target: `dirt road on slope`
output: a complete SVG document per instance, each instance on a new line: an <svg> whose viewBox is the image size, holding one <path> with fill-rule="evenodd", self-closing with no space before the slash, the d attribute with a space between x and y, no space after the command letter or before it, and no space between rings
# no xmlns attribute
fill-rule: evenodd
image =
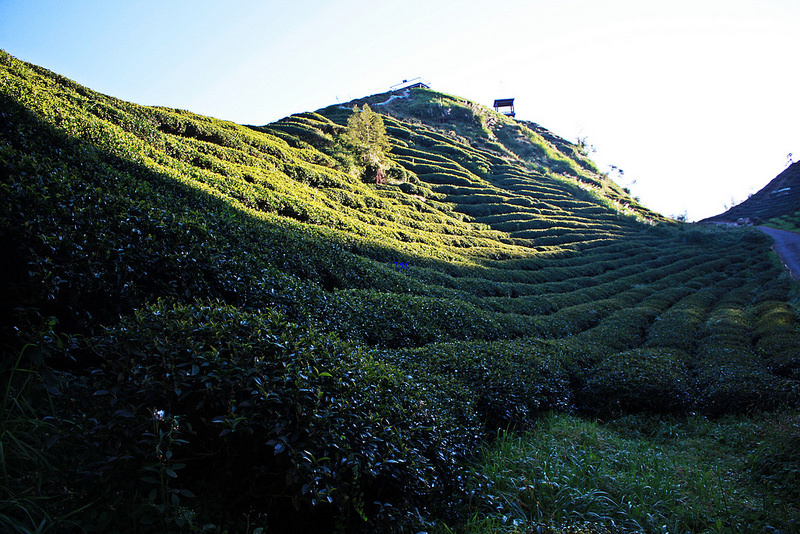
<svg viewBox="0 0 800 534"><path fill-rule="evenodd" d="M773 248L781 258L792 274L794 278L800 279L800 234L788 231L775 229L763 226L758 226L759 230L771 236L775 241Z"/></svg>

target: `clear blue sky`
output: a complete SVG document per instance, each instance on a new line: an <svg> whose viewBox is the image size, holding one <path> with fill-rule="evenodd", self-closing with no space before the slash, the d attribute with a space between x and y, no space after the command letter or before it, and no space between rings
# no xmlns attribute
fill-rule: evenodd
<svg viewBox="0 0 800 534"><path fill-rule="evenodd" d="M517 118L535 121L571 141L584 136L598 149L593 158L604 168L611 163L626 171L618 180L650 207L670 216L687 212L691 220L713 215L735 200L744 200L785 168L790 151L800 160L800 0L495 0L491 1L387 0L226 2L218 1L74 1L0 0L0 48L19 58L51 69L95 90L141 104L175 107L247 124L263 124L296 113L383 91L405 78L424 77L434 88L491 106L493 98L516 97Z"/></svg>

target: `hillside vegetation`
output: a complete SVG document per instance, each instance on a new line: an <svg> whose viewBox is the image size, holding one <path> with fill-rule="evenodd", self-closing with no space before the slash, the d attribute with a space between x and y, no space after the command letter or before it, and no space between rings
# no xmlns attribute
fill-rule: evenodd
<svg viewBox="0 0 800 534"><path fill-rule="evenodd" d="M768 238L755 231L716 231L679 225L640 205L598 170L579 148L535 124L516 121L458 97L421 89L379 95L286 118L265 126L239 125L179 110L127 103L0 52L0 162L2 166L0 239L5 257L0 307L2 474L0 529L9 531L400 532L505 531L509 532L730 531L797 528L800 368L796 287L771 255ZM348 142L347 119L365 104L381 115L390 144L383 181Z"/></svg>
<svg viewBox="0 0 800 534"><path fill-rule="evenodd" d="M742 219L747 219L756 224L768 224L775 227L793 231L800 231L800 174L800 162L790 163L787 168L760 190L744 201L732 207L723 213L706 219L700 222L735 222Z"/></svg>

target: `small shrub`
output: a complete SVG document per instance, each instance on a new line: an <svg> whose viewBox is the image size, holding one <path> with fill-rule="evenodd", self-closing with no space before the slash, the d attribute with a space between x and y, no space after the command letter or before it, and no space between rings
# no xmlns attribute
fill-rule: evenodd
<svg viewBox="0 0 800 534"><path fill-rule="evenodd" d="M796 403L800 398L800 390L796 381L777 376L756 359L733 351L719 353L716 359L707 359L700 362L697 367L698 407L705 412L714 415L742 413L749 413L766 410L772 410Z"/></svg>
<svg viewBox="0 0 800 534"><path fill-rule="evenodd" d="M556 409L567 409L572 403L567 368L556 345L532 340L524 341L511 341L431 344L407 353L403 360L413 362L414 367L428 374L441 376L443 381L459 383L474 396L476 407L486 430L490 434L509 426L523 428L532 423L539 412Z"/></svg>
<svg viewBox="0 0 800 534"><path fill-rule="evenodd" d="M688 369L689 355L677 349L656 348L646 349L639 348L615 354L606 358L590 371L579 402L583 409L604 413L637 412L662 413L674 413L687 412L693 407L695 388Z"/></svg>

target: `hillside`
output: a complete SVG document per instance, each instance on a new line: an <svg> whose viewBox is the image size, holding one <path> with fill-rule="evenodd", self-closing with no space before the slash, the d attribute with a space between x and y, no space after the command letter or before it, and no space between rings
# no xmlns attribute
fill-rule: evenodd
<svg viewBox="0 0 800 534"><path fill-rule="evenodd" d="M723 213L706 219L699 222L735 222L740 219L749 219L757 224L781 218L798 222L798 213L800 209L800 162L795 162L767 184L767 185L744 201L732 207Z"/></svg>
<svg viewBox="0 0 800 534"><path fill-rule="evenodd" d="M422 89L374 96L257 126L235 124L185 111L123 102L0 52L0 163L3 173L0 242L4 248L0 330L3 370L3 530L111 531L475 531L469 521L485 521L485 531L570 531L574 527L659 531L663 519L692 532L723 523L789 526L800 517L792 504L797 458L783 444L800 438L798 427L784 441L769 441L773 421L794 421L800 388L800 330L795 307L796 287L771 255L768 238L753 230L719 231L677 224L637 203L597 169L578 147L533 123L519 122L457 97ZM624 486L587 489L582 500L555 489L539 460L526 478L508 466L496 481L485 464L500 431L562 442L565 433L602 434L591 451L654 439L653 435L591 427L593 421L645 421L655 429L665 417L697 422L696 416L735 419L761 435L757 452L745 439L727 445L732 468L703 459L672 485L695 493L632 497ZM353 106L367 104L382 116L391 147L385 183L379 185L343 138ZM694 498L717 467L724 506ZM724 435L686 424L694 446L715 450Z"/></svg>

